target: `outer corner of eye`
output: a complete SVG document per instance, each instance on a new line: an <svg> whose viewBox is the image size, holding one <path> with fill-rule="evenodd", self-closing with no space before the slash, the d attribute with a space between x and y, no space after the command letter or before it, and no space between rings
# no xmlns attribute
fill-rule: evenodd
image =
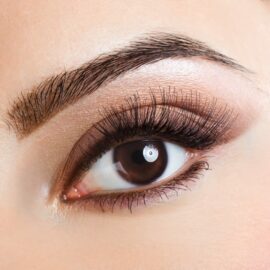
<svg viewBox="0 0 270 270"><path fill-rule="evenodd" d="M75 181L66 191L63 195L63 201L75 201L84 198L98 195L109 196L115 193L127 193L135 190L139 192L146 188L159 185L171 179L181 172L186 165L190 153L184 148L177 144L166 141L154 139L144 139L126 142L119 145L106 153L98 160L94 163L88 171L83 174L79 181Z"/></svg>

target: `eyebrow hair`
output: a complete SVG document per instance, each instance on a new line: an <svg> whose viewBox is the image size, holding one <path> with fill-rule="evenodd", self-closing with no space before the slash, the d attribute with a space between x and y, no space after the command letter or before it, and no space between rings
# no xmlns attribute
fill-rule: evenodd
<svg viewBox="0 0 270 270"><path fill-rule="evenodd" d="M18 137L21 138L25 137L69 105L73 104L81 98L92 93L102 86L107 84L128 71L134 70L143 65L157 62L164 59L173 58L179 58L200 57L204 59L219 63L236 70L243 71L249 71L237 63L232 59L210 48L204 43L186 36L166 33L155 33L146 36L121 49L114 50L110 53L100 55L91 61L74 70L67 71L47 79L35 87L29 92L22 94L15 100L7 114L7 124L12 127Z"/></svg>

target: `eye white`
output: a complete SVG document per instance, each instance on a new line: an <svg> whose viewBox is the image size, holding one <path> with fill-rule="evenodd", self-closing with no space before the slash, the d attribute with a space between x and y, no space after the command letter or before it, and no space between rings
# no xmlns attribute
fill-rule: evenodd
<svg viewBox="0 0 270 270"><path fill-rule="evenodd" d="M119 174L117 170L125 171L120 162L114 163L113 160L113 151L115 150L111 150L106 153L95 163L87 174L82 181L84 181L84 185L91 193L91 190L97 190L101 192L111 192L119 190L126 190L138 187L138 186L132 183L128 182ZM173 143L168 142L164 142L165 148L167 152L167 159L168 157L167 165L162 175L153 181L153 184L167 179L174 176L175 173L181 170L185 164L187 160L187 151L182 147ZM143 150L143 155L145 159L149 162L154 162L159 156L158 150L152 145L147 145Z"/></svg>

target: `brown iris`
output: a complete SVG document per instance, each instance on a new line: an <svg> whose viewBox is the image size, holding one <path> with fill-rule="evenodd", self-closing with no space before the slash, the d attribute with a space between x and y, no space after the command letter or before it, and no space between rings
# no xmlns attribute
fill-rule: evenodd
<svg viewBox="0 0 270 270"><path fill-rule="evenodd" d="M113 156L113 160L116 165L117 170L120 175L127 181L134 184L139 185L144 185L149 184L156 180L164 171L167 165L168 160L166 148L164 142L155 140L139 140L130 142L117 146L114 150Z"/></svg>

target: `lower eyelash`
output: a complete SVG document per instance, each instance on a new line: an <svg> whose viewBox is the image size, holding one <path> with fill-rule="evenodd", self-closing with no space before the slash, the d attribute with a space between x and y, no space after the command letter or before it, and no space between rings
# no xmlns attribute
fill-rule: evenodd
<svg viewBox="0 0 270 270"><path fill-rule="evenodd" d="M169 200L171 197L179 195L179 192L183 191L190 190L189 184L196 181L202 174L203 171L209 170L209 165L207 161L203 160L199 160L194 163L184 172L160 186L145 188L145 190L139 191L129 191L125 192L101 194L88 196L80 200L71 203L74 206L78 206L79 208L100 210L103 212L114 212L115 209L128 209L131 214L134 207L145 206L165 200Z"/></svg>

